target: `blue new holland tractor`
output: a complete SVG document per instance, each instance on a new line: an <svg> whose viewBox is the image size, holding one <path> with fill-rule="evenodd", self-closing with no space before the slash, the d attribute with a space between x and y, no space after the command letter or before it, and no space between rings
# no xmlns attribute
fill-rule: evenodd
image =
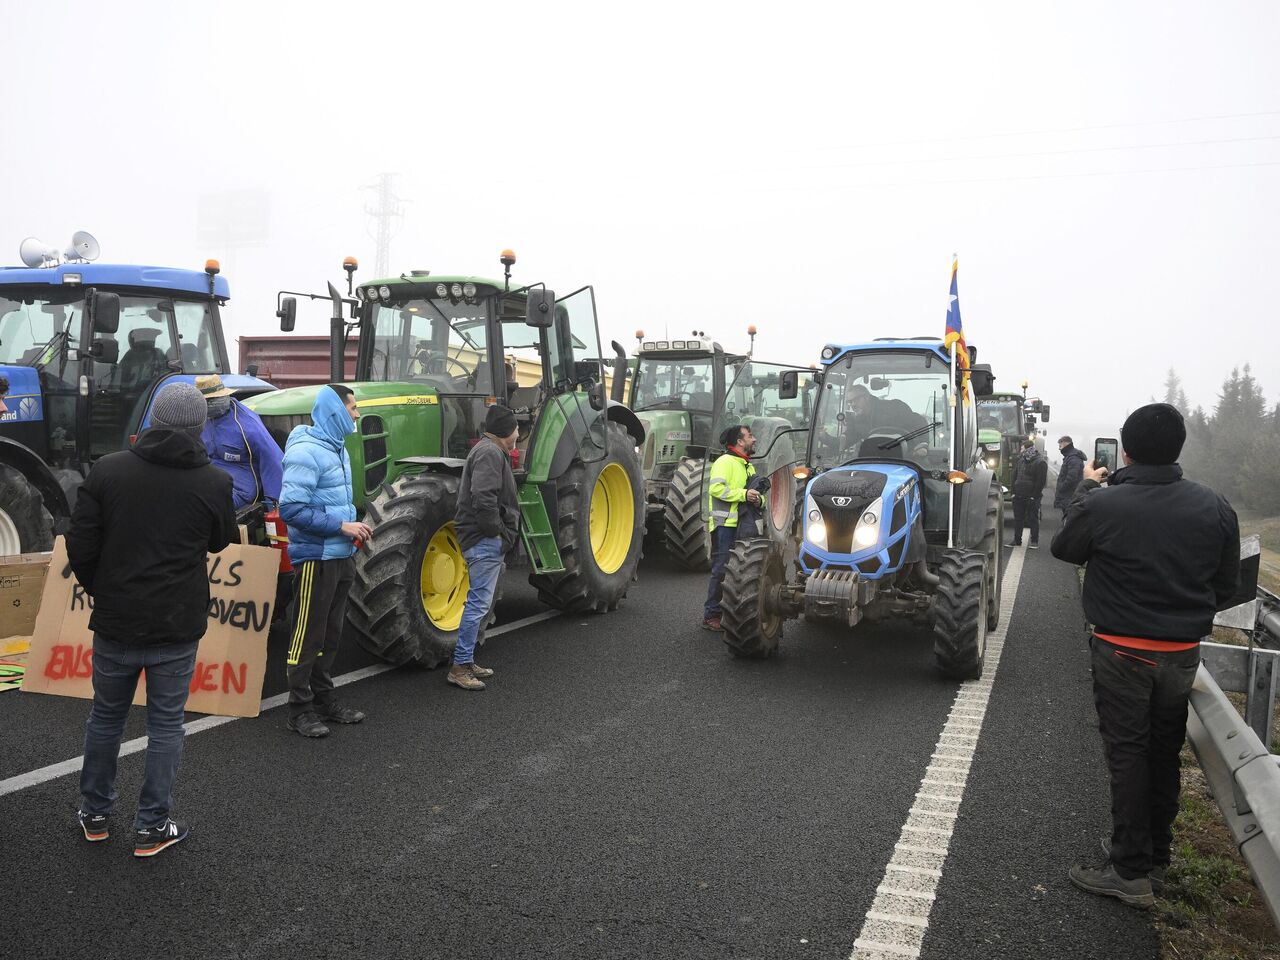
<svg viewBox="0 0 1280 960"><path fill-rule="evenodd" d="M0 555L51 550L54 535L65 530L79 485L96 458L126 448L149 421L150 405L157 391L168 382L217 372L240 397L271 390L273 386L255 377L231 375L220 315L230 291L214 260L203 271L147 266L90 263L97 255L97 242L80 232L64 253L30 239L22 244L23 267L0 267L0 375L8 379L7 412L0 414Z"/></svg>
<svg viewBox="0 0 1280 960"><path fill-rule="evenodd" d="M940 339L883 339L856 345L828 345L822 350L821 385L809 425L806 461L791 472L797 481L790 510L766 510L764 536L737 542L728 561L723 592L724 640L734 656L761 658L776 655L786 618L833 620L852 627L859 622L895 618L932 623L936 666L948 677L966 679L981 676L987 631L998 626L1003 504L999 482L981 458L973 398L959 398L960 374ZM994 379L989 367L972 365L970 384L977 396L990 394Z"/></svg>

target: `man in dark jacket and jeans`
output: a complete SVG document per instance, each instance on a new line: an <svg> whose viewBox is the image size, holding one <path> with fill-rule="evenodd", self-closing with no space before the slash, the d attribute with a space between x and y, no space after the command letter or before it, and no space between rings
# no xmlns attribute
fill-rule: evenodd
<svg viewBox="0 0 1280 960"><path fill-rule="evenodd" d="M1063 435L1058 441L1062 462L1058 475L1055 492L1054 506L1065 516L1065 512L1082 478L1086 458L1082 451L1075 448L1071 437Z"/></svg>
<svg viewBox="0 0 1280 960"><path fill-rule="evenodd" d="M1113 830L1103 844L1108 861L1099 868L1073 866L1069 877L1079 888L1137 906L1150 906L1167 868L1180 787L1180 752L1185 736L1190 691L1199 663L1199 640L1211 631L1215 611L1234 595L1239 574L1239 531L1236 515L1226 500L1205 486L1183 479L1177 460L1186 436L1182 414L1163 403L1144 406L1128 417L1121 434L1126 465L1098 489L1106 470L1089 466L1050 549L1058 559L1087 566L1083 590L1084 612L1093 629L1091 640L1094 696L1110 774Z"/></svg>
<svg viewBox="0 0 1280 960"><path fill-rule="evenodd" d="M505 555L515 546L519 535L519 505L510 454L519 435L514 412L502 404L488 408L481 439L470 451L461 477L455 519L458 537L468 569L469 590L460 624L452 665L446 677L447 681L466 690L485 690L484 678L492 677L494 671L474 663L474 652L479 631L489 616Z"/></svg>
<svg viewBox="0 0 1280 960"><path fill-rule="evenodd" d="M221 551L237 537L229 476L211 465L199 436L206 420L206 400L191 383L165 385L152 405L151 424L132 448L99 459L79 489L67 541L68 559L79 583L94 600L90 626L93 631L93 703L87 724L81 782L80 823L87 841L102 841L109 836L109 817L116 803L115 777L121 739L140 674L145 670L148 738L143 783L135 821L134 856L149 857L186 838L189 827L170 818L173 786L183 745L183 720L198 644L208 625L209 593L206 554Z"/></svg>
<svg viewBox="0 0 1280 960"><path fill-rule="evenodd" d="M1015 464L1012 481L1012 488L1014 512L1014 531L1011 546L1020 546L1022 542L1022 530L1030 523L1030 548L1038 548L1038 544L1042 494L1047 481L1047 462L1030 438L1022 440L1023 449Z"/></svg>

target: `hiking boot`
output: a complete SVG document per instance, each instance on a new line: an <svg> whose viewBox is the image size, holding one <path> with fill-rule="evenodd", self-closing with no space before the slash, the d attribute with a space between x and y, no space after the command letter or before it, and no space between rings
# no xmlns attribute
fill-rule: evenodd
<svg viewBox="0 0 1280 960"><path fill-rule="evenodd" d="M1088 867L1078 864L1069 869L1069 878L1074 885L1091 894L1113 897L1130 906L1141 908L1151 908L1154 904L1154 897L1150 880L1146 876L1130 880L1118 875L1112 862L1108 861L1100 867Z"/></svg>
<svg viewBox="0 0 1280 960"><path fill-rule="evenodd" d="M473 662L470 666L472 674L477 678L482 679L491 678L494 674L494 670L480 666L479 664Z"/></svg>
<svg viewBox="0 0 1280 960"><path fill-rule="evenodd" d="M720 616L713 616L703 620L701 625L703 629L713 632L722 632L723 630Z"/></svg>
<svg viewBox="0 0 1280 960"><path fill-rule="evenodd" d="M1037 541L1032 541L1028 544L1030 549L1038 549L1039 545Z"/></svg>
<svg viewBox="0 0 1280 960"><path fill-rule="evenodd" d="M287 724L288 729L308 738L321 738L329 735L330 731L315 712L307 712L299 715L290 717Z"/></svg>
<svg viewBox="0 0 1280 960"><path fill-rule="evenodd" d="M480 680L476 676L473 672L470 664L460 665L455 664L451 666L446 678L447 682L463 689L475 691L484 690L486 685Z"/></svg>
<svg viewBox="0 0 1280 960"><path fill-rule="evenodd" d="M86 840L92 842L98 842L108 839L109 835L108 816L104 814L90 815L78 810L77 816Z"/></svg>
<svg viewBox="0 0 1280 960"><path fill-rule="evenodd" d="M164 823L156 827L135 831L134 856L141 858L154 856L169 847L181 842L189 836L191 828L168 817Z"/></svg>
<svg viewBox="0 0 1280 960"><path fill-rule="evenodd" d="M1166 885L1167 875L1167 865L1154 865L1148 876L1154 893L1158 895L1163 893ZM1111 840L1108 836L1101 839L1101 847L1109 861L1111 849Z"/></svg>
<svg viewBox="0 0 1280 960"><path fill-rule="evenodd" d="M335 701L324 705L320 705L318 712L318 718L322 721L330 721L341 724L357 724L364 720L366 716L364 712L355 708L343 705Z"/></svg>

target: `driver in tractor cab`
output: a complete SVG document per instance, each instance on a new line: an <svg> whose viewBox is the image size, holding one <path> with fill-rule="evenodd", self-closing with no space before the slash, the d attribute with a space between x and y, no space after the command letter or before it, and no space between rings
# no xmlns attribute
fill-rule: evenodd
<svg viewBox="0 0 1280 960"><path fill-rule="evenodd" d="M872 430L877 434L906 435L925 426L927 422L924 417L916 413L902 400L875 397L865 385L855 384L850 387L845 401L846 409L846 450L865 456L860 450L862 442L872 435ZM919 442L913 445L918 456L927 453L927 443ZM884 451L874 455L884 455L892 451Z"/></svg>

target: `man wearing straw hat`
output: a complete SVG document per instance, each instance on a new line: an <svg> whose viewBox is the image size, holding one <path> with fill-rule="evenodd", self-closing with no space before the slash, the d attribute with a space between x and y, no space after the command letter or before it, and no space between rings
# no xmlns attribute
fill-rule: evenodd
<svg viewBox="0 0 1280 960"><path fill-rule="evenodd" d="M283 451L266 429L258 415L234 398L232 389L224 385L221 377L215 374L195 377L195 386L205 398L208 410L208 419L201 438L211 462L231 476L233 483L233 502L237 511L264 500L278 502L281 488Z"/></svg>

